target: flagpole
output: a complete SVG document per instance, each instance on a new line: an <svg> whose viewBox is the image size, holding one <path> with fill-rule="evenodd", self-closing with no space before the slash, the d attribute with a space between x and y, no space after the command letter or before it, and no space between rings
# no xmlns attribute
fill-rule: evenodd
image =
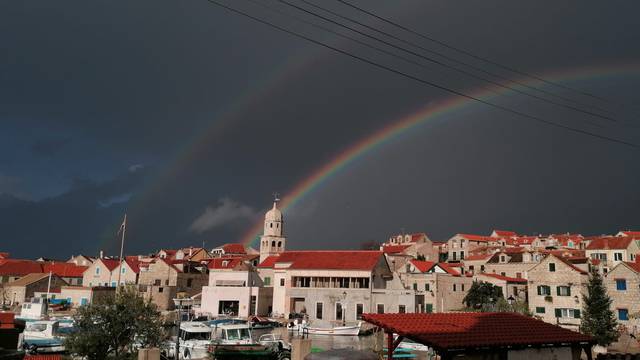
<svg viewBox="0 0 640 360"><path fill-rule="evenodd" d="M125 237L126 225L127 216L125 212L123 223L121 227L122 232L121 243L120 256L119 258L120 262L118 274L118 280L117 287L121 286L120 285L122 271L123 255L124 241Z"/></svg>

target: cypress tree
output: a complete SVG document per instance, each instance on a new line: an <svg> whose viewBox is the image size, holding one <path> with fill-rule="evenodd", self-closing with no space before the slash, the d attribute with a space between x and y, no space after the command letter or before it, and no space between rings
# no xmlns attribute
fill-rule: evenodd
<svg viewBox="0 0 640 360"><path fill-rule="evenodd" d="M619 336L616 328L618 324L614 313L611 309L612 300L608 295L601 276L595 268L591 272L587 288L587 293L582 295L583 303L583 313L581 325L581 331L586 334L593 336L600 346L606 346L617 340Z"/></svg>

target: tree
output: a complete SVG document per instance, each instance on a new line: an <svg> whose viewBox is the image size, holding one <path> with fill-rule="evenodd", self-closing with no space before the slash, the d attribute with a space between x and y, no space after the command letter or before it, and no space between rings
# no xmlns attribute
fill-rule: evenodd
<svg viewBox="0 0 640 360"><path fill-rule="evenodd" d="M474 281L471 287L465 296L463 302L468 308L478 310L489 305L493 306L500 298L503 298L502 289L501 287L486 282Z"/></svg>
<svg viewBox="0 0 640 360"><path fill-rule="evenodd" d="M144 301L134 287L128 286L119 288L115 295L104 298L94 303L80 307L74 317L77 331L66 338L66 348L73 354L86 357L90 360L102 360L112 356L118 359L127 358L136 352L134 347L151 347L158 346L163 339L163 330L160 315L155 305L149 301Z"/></svg>
<svg viewBox="0 0 640 360"><path fill-rule="evenodd" d="M618 339L617 325L617 321L611 308L612 300L608 295L601 276L595 267L591 272L586 293L582 294L583 304L582 318L580 330L584 333L593 336L600 346L607 346Z"/></svg>

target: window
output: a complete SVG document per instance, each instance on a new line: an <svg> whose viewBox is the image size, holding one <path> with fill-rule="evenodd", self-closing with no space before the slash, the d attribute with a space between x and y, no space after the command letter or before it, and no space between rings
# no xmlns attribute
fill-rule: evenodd
<svg viewBox="0 0 640 360"><path fill-rule="evenodd" d="M276 242L274 241L273 240L271 246L274 247L276 246Z"/></svg>
<svg viewBox="0 0 640 360"><path fill-rule="evenodd" d="M116 283L114 280L111 284L112 287L116 287Z"/></svg>
<svg viewBox="0 0 640 360"><path fill-rule="evenodd" d="M357 305L356 303L356 318L357 320L361 320L362 319L363 309L363 304L358 303Z"/></svg>
<svg viewBox="0 0 640 360"><path fill-rule="evenodd" d="M464 251L460 251L460 260L464 260Z"/></svg>
<svg viewBox="0 0 640 360"><path fill-rule="evenodd" d="M100 275L100 267L96 267L95 269L95 273L96 275Z"/></svg>
<svg viewBox="0 0 640 360"><path fill-rule="evenodd" d="M189 287L193 287L192 286L193 279L189 278L188 280L187 278L187 285L185 286Z"/></svg>
<svg viewBox="0 0 640 360"><path fill-rule="evenodd" d="M380 314L384 314L384 304L377 304L377 313Z"/></svg>
<svg viewBox="0 0 640 360"><path fill-rule="evenodd" d="M434 312L433 311L433 304L425 304L425 312L430 313Z"/></svg>
<svg viewBox="0 0 640 360"><path fill-rule="evenodd" d="M618 252L617 252L615 253L614 254L614 261L622 261L623 257L623 254Z"/></svg>
<svg viewBox="0 0 640 360"><path fill-rule="evenodd" d="M536 313L539 314L544 314L546 311L545 307L536 307L535 310Z"/></svg>
<svg viewBox="0 0 640 360"><path fill-rule="evenodd" d="M454 252L452 254L452 260L455 261L457 260L457 254L458 253Z"/></svg>
<svg viewBox="0 0 640 360"><path fill-rule="evenodd" d="M430 291L430 285L429 283L425 283L424 287L425 289L425 291Z"/></svg>
<svg viewBox="0 0 640 360"><path fill-rule="evenodd" d="M616 285L616 290L620 291L624 291L628 289L627 288L626 279L615 279Z"/></svg>
<svg viewBox="0 0 640 360"><path fill-rule="evenodd" d="M453 290L455 293L456 289L456 284L453 284Z"/></svg>
<svg viewBox="0 0 640 360"><path fill-rule="evenodd" d="M556 263L549 263L548 266L549 272L555 272L556 269L555 264Z"/></svg>
<svg viewBox="0 0 640 360"><path fill-rule="evenodd" d="M501 272L501 276L506 276L506 272Z"/></svg>
<svg viewBox="0 0 640 360"><path fill-rule="evenodd" d="M557 295L560 296L571 296L571 291L569 286L558 286L557 289Z"/></svg>
<svg viewBox="0 0 640 360"><path fill-rule="evenodd" d="M461 291L465 291L465 284L461 284Z"/></svg>
<svg viewBox="0 0 640 360"><path fill-rule="evenodd" d="M122 267L121 269L121 273L124 274L126 273L126 267Z"/></svg>
<svg viewBox="0 0 640 360"><path fill-rule="evenodd" d="M628 316L628 309L618 309L618 319L622 321L626 321L629 319Z"/></svg>
<svg viewBox="0 0 640 360"><path fill-rule="evenodd" d="M282 278L280 280L280 286L285 286L285 280L286 279Z"/></svg>
<svg viewBox="0 0 640 360"><path fill-rule="evenodd" d="M398 308L398 313L405 313L406 311L406 306L404 305L399 305Z"/></svg>
<svg viewBox="0 0 640 360"><path fill-rule="evenodd" d="M500 257L500 262L502 263L506 262L506 256L502 255Z"/></svg>
<svg viewBox="0 0 640 360"><path fill-rule="evenodd" d="M323 303L319 302L317 303L316 304L316 319L322 319L323 317Z"/></svg>
<svg viewBox="0 0 640 360"><path fill-rule="evenodd" d="M343 308L342 303L337 302L336 304L335 313L335 319L338 320L342 320L343 318Z"/></svg>
<svg viewBox="0 0 640 360"><path fill-rule="evenodd" d="M159 279L155 279L154 281L154 285L156 286L160 286L161 284L161 280Z"/></svg>
<svg viewBox="0 0 640 360"><path fill-rule="evenodd" d="M269 277L265 277L264 280L264 284L265 286L269 286L271 283L271 278Z"/></svg>
<svg viewBox="0 0 640 360"><path fill-rule="evenodd" d="M549 286L543 285L541 285L537 287L537 289L538 295L542 295L546 296L551 295L551 291Z"/></svg>
<svg viewBox="0 0 640 360"><path fill-rule="evenodd" d="M485 266L483 265L481 265L481 270L480 268L482 274L483 273L485 272Z"/></svg>
<svg viewBox="0 0 640 360"><path fill-rule="evenodd" d="M418 284L417 283L413 283L413 289L416 290L418 289Z"/></svg>
<svg viewBox="0 0 640 360"><path fill-rule="evenodd" d="M159 287L158 289L158 293L163 293L163 287Z"/></svg>
<svg viewBox="0 0 640 360"><path fill-rule="evenodd" d="M580 318L580 311L581 310L577 309L559 308L555 308L555 317L558 318Z"/></svg>
<svg viewBox="0 0 640 360"><path fill-rule="evenodd" d="M516 274L516 278L522 278L522 273L518 272Z"/></svg>

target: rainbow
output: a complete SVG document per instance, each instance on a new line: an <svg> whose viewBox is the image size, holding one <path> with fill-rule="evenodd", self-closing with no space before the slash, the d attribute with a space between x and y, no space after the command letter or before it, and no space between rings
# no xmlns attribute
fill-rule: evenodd
<svg viewBox="0 0 640 360"><path fill-rule="evenodd" d="M434 104L430 104L409 115L394 121L375 132L361 139L349 146L329 161L319 167L289 190L283 198L280 204L281 211L286 211L291 208L338 173L367 154L428 121L456 112L477 103L476 101L467 98L452 96ZM640 73L640 64L624 64L611 66L596 66L584 67L548 72L540 77L555 82L564 82ZM510 90L499 87L484 87L465 93L484 100L490 100L511 92ZM240 242L247 246L257 246L263 225L263 220L259 220L243 235ZM524 85L541 87L550 86L539 80L527 78L516 79Z"/></svg>

